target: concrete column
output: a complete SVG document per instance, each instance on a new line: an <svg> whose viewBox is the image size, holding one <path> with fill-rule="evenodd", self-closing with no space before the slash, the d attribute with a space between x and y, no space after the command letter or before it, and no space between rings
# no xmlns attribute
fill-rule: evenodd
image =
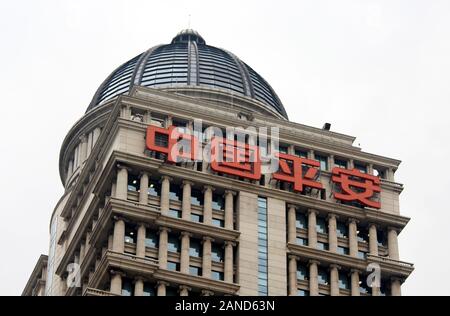
<svg viewBox="0 0 450 316"><path fill-rule="evenodd" d="M334 167L334 155L329 155L328 158L328 170L331 171Z"/></svg>
<svg viewBox="0 0 450 316"><path fill-rule="evenodd" d="M212 201L213 189L210 185L206 185L203 190L204 196L203 219L203 222L208 225L212 225Z"/></svg>
<svg viewBox="0 0 450 316"><path fill-rule="evenodd" d="M373 175L374 173L374 171L373 164L368 164L367 167L367 172L369 175Z"/></svg>
<svg viewBox="0 0 450 316"><path fill-rule="evenodd" d="M73 173L73 168L74 170L73 164L73 160L70 160L68 165L67 178L71 178L70 177Z"/></svg>
<svg viewBox="0 0 450 316"><path fill-rule="evenodd" d="M158 281L157 284L157 296L166 296L166 287L170 284L164 281Z"/></svg>
<svg viewBox="0 0 450 316"><path fill-rule="evenodd" d="M190 181L184 180L182 183L183 188L182 199L182 218L186 220L190 220L191 212L191 187L193 183Z"/></svg>
<svg viewBox="0 0 450 316"><path fill-rule="evenodd" d="M358 255L358 250L357 231L357 220L353 219L349 219L348 223L349 227L349 250L350 256L357 257Z"/></svg>
<svg viewBox="0 0 450 316"><path fill-rule="evenodd" d="M290 255L289 258L289 267L288 274L289 278L288 283L289 291L288 295L291 296L297 296L297 258L294 256Z"/></svg>
<svg viewBox="0 0 450 316"><path fill-rule="evenodd" d="M225 241L225 251L224 272L224 281L226 282L233 283L234 266L233 257L233 248L234 244L233 243L229 241Z"/></svg>
<svg viewBox="0 0 450 316"><path fill-rule="evenodd" d="M148 196L149 178L148 173L144 172L141 175L140 180L139 204L147 205L148 203Z"/></svg>
<svg viewBox="0 0 450 316"><path fill-rule="evenodd" d="M360 296L359 285L359 276L360 272L358 270L352 269L350 273L351 283L351 296Z"/></svg>
<svg viewBox="0 0 450 316"><path fill-rule="evenodd" d="M168 215L169 209L169 203L170 181L171 181L170 177L166 176L162 176L161 181L161 189L160 206L160 210L162 215Z"/></svg>
<svg viewBox="0 0 450 316"><path fill-rule="evenodd" d="M113 236L111 233L108 237L108 247L107 245L108 250L113 250Z"/></svg>
<svg viewBox="0 0 450 316"><path fill-rule="evenodd" d="M233 197L235 194L235 192L226 189L225 194L225 221L224 225L226 229L234 230L234 218L233 220L234 214L234 208Z"/></svg>
<svg viewBox="0 0 450 316"><path fill-rule="evenodd" d="M339 296L339 271L340 267L338 265L332 264L330 266L330 292L331 296Z"/></svg>
<svg viewBox="0 0 450 316"><path fill-rule="evenodd" d="M92 132L88 134L87 141L87 157L89 157L91 153L93 142L93 132Z"/></svg>
<svg viewBox="0 0 450 316"><path fill-rule="evenodd" d="M122 293L122 273L120 272L112 272L112 274L110 284L110 292L117 295L121 295Z"/></svg>
<svg viewBox="0 0 450 316"><path fill-rule="evenodd" d="M93 134L93 146L95 145L100 135L101 131L102 130L98 127L94 129Z"/></svg>
<svg viewBox="0 0 450 316"><path fill-rule="evenodd" d="M214 240L210 237L205 236L204 238L203 236L203 241L202 262L202 276L206 278L211 278L212 263L211 258L211 242Z"/></svg>
<svg viewBox="0 0 450 316"><path fill-rule="evenodd" d="M348 169L353 169L354 167L354 160L353 159L349 159L348 162Z"/></svg>
<svg viewBox="0 0 450 316"><path fill-rule="evenodd" d="M146 232L146 226L142 223L141 222L138 226L137 235L136 252L136 256L138 257L145 258L146 248L145 244Z"/></svg>
<svg viewBox="0 0 450 316"><path fill-rule="evenodd" d="M80 139L80 164L81 166L86 159L87 157L87 139L86 135L83 135Z"/></svg>
<svg viewBox="0 0 450 316"><path fill-rule="evenodd" d="M189 291L191 290L189 287L182 285L179 288L179 292L180 296L187 296L189 295Z"/></svg>
<svg viewBox="0 0 450 316"><path fill-rule="evenodd" d="M293 205L288 205L288 242L291 243L296 243L296 239L297 235L296 230L296 207Z"/></svg>
<svg viewBox="0 0 450 316"><path fill-rule="evenodd" d="M180 267L180 272L187 274L189 274L189 256L190 240L191 234L187 232L181 232L181 246Z"/></svg>
<svg viewBox="0 0 450 316"><path fill-rule="evenodd" d="M391 281L391 296L401 296L401 280L397 278L392 278Z"/></svg>
<svg viewBox="0 0 450 316"><path fill-rule="evenodd" d="M315 159L315 157L314 150L309 150L307 154L307 158L310 159Z"/></svg>
<svg viewBox="0 0 450 316"><path fill-rule="evenodd" d="M120 253L124 253L124 248L125 228L125 223L123 219L119 218L117 218L114 225L113 238L113 251Z"/></svg>
<svg viewBox="0 0 450 316"><path fill-rule="evenodd" d="M337 235L337 217L335 214L331 213L328 216L328 225L329 245L329 251L337 253L338 240Z"/></svg>
<svg viewBox="0 0 450 316"><path fill-rule="evenodd" d="M316 220L316 215L319 213L311 208L309 211L308 209L308 246L312 248L317 248L317 239Z"/></svg>
<svg viewBox="0 0 450 316"><path fill-rule="evenodd" d="M319 294L318 274L318 268L319 262L314 260L310 260L309 263L309 282L310 292L310 296L318 296Z"/></svg>
<svg viewBox="0 0 450 316"><path fill-rule="evenodd" d="M392 227L388 227L388 254L390 259L397 260L398 262L399 258L398 237L397 229Z"/></svg>
<svg viewBox="0 0 450 316"><path fill-rule="evenodd" d="M79 257L80 264L83 260L85 255L85 244L83 241L80 246L80 259Z"/></svg>
<svg viewBox="0 0 450 316"><path fill-rule="evenodd" d="M378 256L378 247L377 232L377 228L375 224L369 224L369 254L371 255Z"/></svg>
<svg viewBox="0 0 450 316"><path fill-rule="evenodd" d="M159 236L159 245L158 254L159 268L164 269L168 268L167 267L167 254L168 248L167 250L168 244L168 233L169 229L165 227L160 227Z"/></svg>
<svg viewBox="0 0 450 316"><path fill-rule="evenodd" d="M118 166L117 178L115 191L115 196L117 199L121 199L125 200L127 199L128 185L128 172L127 168L122 166Z"/></svg>
<svg viewBox="0 0 450 316"><path fill-rule="evenodd" d="M138 277L135 281L134 294L134 296L143 296L144 288L144 283L143 279Z"/></svg>

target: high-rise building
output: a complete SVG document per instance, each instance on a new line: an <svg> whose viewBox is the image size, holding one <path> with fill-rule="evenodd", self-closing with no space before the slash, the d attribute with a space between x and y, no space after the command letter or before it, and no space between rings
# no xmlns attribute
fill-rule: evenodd
<svg viewBox="0 0 450 316"><path fill-rule="evenodd" d="M170 44L155 46L120 66L100 85L83 117L71 128L62 145L59 162L60 177L66 190L55 208L50 221L50 244L48 257L41 256L22 295L150 295L400 295L401 285L413 270L413 265L400 261L397 237L410 219L400 215L399 198L403 186L393 180L400 161L365 152L352 144L356 138L331 131L329 124L316 128L289 121L282 103L270 85L253 69L230 52L211 46L195 31L185 30L176 35ZM214 160L210 158L219 153L235 159ZM237 136L218 135L233 128Z"/></svg>

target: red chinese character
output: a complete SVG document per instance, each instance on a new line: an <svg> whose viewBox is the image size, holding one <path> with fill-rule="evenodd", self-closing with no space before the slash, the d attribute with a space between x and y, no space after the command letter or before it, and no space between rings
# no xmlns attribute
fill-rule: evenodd
<svg viewBox="0 0 450 316"><path fill-rule="evenodd" d="M168 161L173 162L179 162L183 159L191 160L195 160L197 156L197 151L198 141L196 137L192 135L179 132L175 126L171 126L167 129L150 125L147 129L146 143L147 149L166 154L168 157Z"/></svg>
<svg viewBox="0 0 450 316"><path fill-rule="evenodd" d="M380 183L380 179L376 176L365 174L356 169L351 169L351 170L335 167L332 171L332 181L335 183L339 183L341 188L342 192L333 192L335 198L344 201L358 201L364 205L375 208L381 208L381 203L373 200L372 199L375 193L381 192Z"/></svg>
<svg viewBox="0 0 450 316"><path fill-rule="evenodd" d="M277 180L283 181L294 184L294 190L298 192L302 192L304 187L305 186L318 189L322 189L323 187L321 183L316 181L315 180L318 174L318 167L320 167L320 162L315 160L308 159L292 155L281 153L276 154L279 159L279 170L273 174L273 178ZM305 172L302 171L305 169Z"/></svg>
<svg viewBox="0 0 450 316"><path fill-rule="evenodd" d="M261 177L261 165L259 149L257 146L250 145L232 140L214 137L211 142L211 169L217 172L233 175L253 180L259 180Z"/></svg>

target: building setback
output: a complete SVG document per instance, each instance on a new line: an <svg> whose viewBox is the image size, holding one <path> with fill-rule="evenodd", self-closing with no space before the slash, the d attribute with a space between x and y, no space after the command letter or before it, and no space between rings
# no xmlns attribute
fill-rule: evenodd
<svg viewBox="0 0 450 316"><path fill-rule="evenodd" d="M232 53L206 44L203 38L191 29L179 33L170 44L156 46L130 60L115 70L101 85L84 115L70 130L62 145L59 163L61 179L65 190L51 217L49 256L41 256L22 295L75 295L98 296L127 295L294 295L401 295L401 285L413 270L413 264L400 261L397 237L410 219L400 215L399 197L404 185L395 182L394 175L401 161L364 152L353 144L355 138L328 130L329 126L319 129L289 121L281 101L267 82L256 72ZM300 192L291 183L263 174L256 179L219 171L207 161L171 163L165 154L149 148L149 126L162 130L175 126L184 131L191 130L200 119L203 127L195 136L202 141L207 135L207 126L221 129L275 127L279 129L279 153L317 161L317 175L310 180L321 184L319 188L305 186ZM346 202L337 197L333 170L354 170L363 177L376 176L381 191L371 200L381 204L380 209L357 201ZM245 140L246 144L262 146L257 136L250 133ZM379 271L379 284L370 288L366 281ZM167 146L167 139L159 138L156 142ZM308 168L303 164L303 176Z"/></svg>

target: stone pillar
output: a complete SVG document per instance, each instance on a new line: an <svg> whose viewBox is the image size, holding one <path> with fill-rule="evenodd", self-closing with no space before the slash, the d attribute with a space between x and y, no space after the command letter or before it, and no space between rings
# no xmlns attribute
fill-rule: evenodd
<svg viewBox="0 0 450 316"><path fill-rule="evenodd" d="M117 218L114 225L113 238L113 251L115 252L122 253L124 252L124 248L125 228L125 223L123 219L119 218Z"/></svg>
<svg viewBox="0 0 450 316"><path fill-rule="evenodd" d="M160 210L162 215L168 215L170 202L169 202L170 182L171 181L170 177L166 176L162 176L161 181L161 189L160 206Z"/></svg>
<svg viewBox="0 0 450 316"><path fill-rule="evenodd" d="M328 170L331 171L334 167L334 155L329 155L328 158Z"/></svg>
<svg viewBox="0 0 450 316"><path fill-rule="evenodd" d="M337 253L338 240L337 235L337 217L335 214L331 213L328 216L328 225L329 245L329 251Z"/></svg>
<svg viewBox="0 0 450 316"><path fill-rule="evenodd" d="M108 250L113 250L113 236L111 233L108 237L108 247L107 245Z"/></svg>
<svg viewBox="0 0 450 316"><path fill-rule="evenodd" d="M227 282L232 283L234 282L233 277L234 271L233 250L233 246L234 246L233 242L227 241L225 241L225 251L224 272L224 281Z"/></svg>
<svg viewBox="0 0 450 316"><path fill-rule="evenodd" d="M354 160L353 159L349 159L348 162L348 169L353 169L354 167Z"/></svg>
<svg viewBox="0 0 450 316"><path fill-rule="evenodd" d="M212 199L213 189L210 185L205 185L203 190L204 196L203 218L203 223L210 225L212 224Z"/></svg>
<svg viewBox="0 0 450 316"><path fill-rule="evenodd" d="M367 172L369 175L373 175L374 173L374 171L373 164L368 164L367 167Z"/></svg>
<svg viewBox="0 0 450 316"><path fill-rule="evenodd" d="M331 264L330 267L330 292L331 296L339 296L339 271L340 267L339 266L335 264Z"/></svg>
<svg viewBox="0 0 450 316"><path fill-rule="evenodd" d="M141 174L140 181L140 186L139 199L139 203L142 204L147 205L148 203L148 196L149 178L148 173L144 172Z"/></svg>
<svg viewBox="0 0 450 316"><path fill-rule="evenodd" d="M80 246L80 256L79 260L81 264L82 263L85 255L85 244L83 241Z"/></svg>
<svg viewBox="0 0 450 316"><path fill-rule="evenodd" d="M189 295L189 291L191 290L189 287L182 285L180 286L179 287L179 292L180 296L187 296Z"/></svg>
<svg viewBox="0 0 450 316"><path fill-rule="evenodd" d="M169 229L165 227L160 227L159 236L159 245L158 254L159 268L164 269L168 268L167 267L167 254L168 248L167 250L168 244L168 233Z"/></svg>
<svg viewBox="0 0 450 316"><path fill-rule="evenodd" d="M110 284L110 291L112 294L121 295L122 293L122 275L124 275L120 272L112 271L111 279Z"/></svg>
<svg viewBox="0 0 450 316"><path fill-rule="evenodd" d="M128 171L126 167L122 166L118 166L117 179L115 191L115 196L117 199L121 199L125 200L127 199L128 183Z"/></svg>
<svg viewBox="0 0 450 316"><path fill-rule="evenodd" d="M225 211L224 218L225 216L225 221L224 225L226 229L234 230L234 206L233 197L235 194L235 192L226 189L225 194Z"/></svg>
<svg viewBox="0 0 450 316"><path fill-rule="evenodd" d="M318 268L319 262L315 260L310 260L309 263L309 279L310 295L313 296L318 296L319 294L318 274Z"/></svg>
<svg viewBox="0 0 450 316"><path fill-rule="evenodd" d="M73 166L73 160L70 160L68 165L67 174L67 179L70 178L71 174L72 175L74 167Z"/></svg>
<svg viewBox="0 0 450 316"><path fill-rule="evenodd" d="M98 127L94 129L93 134L93 146L95 145L100 135L101 131L102 130Z"/></svg>
<svg viewBox="0 0 450 316"><path fill-rule="evenodd" d="M158 281L157 284L157 296L166 296L166 287L170 284L164 281Z"/></svg>
<svg viewBox="0 0 450 316"><path fill-rule="evenodd" d="M296 230L296 207L293 205L288 205L288 242L291 243L296 243L296 239L297 235Z"/></svg>
<svg viewBox="0 0 450 316"><path fill-rule="evenodd" d="M182 184L183 188L182 199L182 218L186 220L190 220L191 212L191 187L193 183L191 181L183 180Z"/></svg>
<svg viewBox="0 0 450 316"><path fill-rule="evenodd" d="M187 232L181 232L181 245L180 266L180 272L187 274L189 274L189 260L190 240L191 234Z"/></svg>
<svg viewBox="0 0 450 316"><path fill-rule="evenodd" d="M397 278L392 278L391 281L391 296L401 296L401 280Z"/></svg>
<svg viewBox="0 0 450 316"><path fill-rule="evenodd" d="M144 282L142 278L138 277L137 279L136 277L134 291L134 296L143 296L144 288Z"/></svg>
<svg viewBox="0 0 450 316"><path fill-rule="evenodd" d="M312 150L312 149L308 151L307 156L308 159L313 159L314 161L315 157L314 150Z"/></svg>
<svg viewBox="0 0 450 316"><path fill-rule="evenodd" d="M348 223L349 227L349 250L350 256L355 257L359 256L358 255L358 249L357 230L357 220L355 219L349 219Z"/></svg>
<svg viewBox="0 0 450 316"><path fill-rule="evenodd" d="M398 236L397 229L392 227L388 227L388 254L390 259L397 260L398 262L399 258L398 240Z"/></svg>
<svg viewBox="0 0 450 316"><path fill-rule="evenodd" d="M375 224L369 224L369 254L374 256L378 256L378 247L377 232L377 228Z"/></svg>
<svg viewBox="0 0 450 316"><path fill-rule="evenodd" d="M288 295L291 296L297 296L297 258L294 256L290 255L289 258L289 263L288 277L289 275L288 283L289 291Z"/></svg>
<svg viewBox="0 0 450 316"><path fill-rule="evenodd" d="M214 294L215 293L209 290L202 290L201 292L201 296L213 296Z"/></svg>
<svg viewBox="0 0 450 316"><path fill-rule="evenodd" d="M317 246L317 240L316 221L316 216L318 212L312 209L308 209L308 246L315 249Z"/></svg>
<svg viewBox="0 0 450 316"><path fill-rule="evenodd" d="M82 135L80 139L80 164L81 166L86 159L87 157L87 139L86 135Z"/></svg>
<svg viewBox="0 0 450 316"><path fill-rule="evenodd" d="M145 244L146 232L146 227L143 222L138 225L137 235L136 252L136 256L138 257L145 258L146 248Z"/></svg>
<svg viewBox="0 0 450 316"><path fill-rule="evenodd" d="M351 282L351 296L360 296L359 285L359 276L360 272L358 270L352 269L351 270L350 274Z"/></svg>
<svg viewBox="0 0 450 316"><path fill-rule="evenodd" d="M212 263L211 258L211 242L214 240L210 237L205 236L204 238L203 236L203 241L202 262L202 276L206 278L211 278Z"/></svg>

